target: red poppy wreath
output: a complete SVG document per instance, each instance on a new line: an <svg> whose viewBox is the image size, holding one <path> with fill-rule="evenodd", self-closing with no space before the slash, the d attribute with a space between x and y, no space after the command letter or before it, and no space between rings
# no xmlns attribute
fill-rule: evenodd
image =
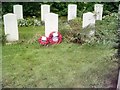
<svg viewBox="0 0 120 90"><path fill-rule="evenodd" d="M49 39L50 44L58 44L62 42L62 35L58 32L52 32L51 34L50 32Z"/></svg>
<svg viewBox="0 0 120 90"><path fill-rule="evenodd" d="M42 45L47 45L49 43L49 39L47 37L43 36L41 36L38 40L38 42Z"/></svg>

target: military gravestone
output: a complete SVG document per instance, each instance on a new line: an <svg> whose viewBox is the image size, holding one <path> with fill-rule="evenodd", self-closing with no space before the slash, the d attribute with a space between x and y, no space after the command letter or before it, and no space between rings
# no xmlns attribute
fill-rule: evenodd
<svg viewBox="0 0 120 90"><path fill-rule="evenodd" d="M3 16L4 22L4 29L5 35L7 35L6 39L8 40L6 41L15 41L19 40L18 30L17 17L15 14L9 13Z"/></svg>
<svg viewBox="0 0 120 90"><path fill-rule="evenodd" d="M21 5L14 5L13 8L13 13L16 14L18 20L19 19L23 19L23 6Z"/></svg>
<svg viewBox="0 0 120 90"><path fill-rule="evenodd" d="M91 27L91 31L90 31L89 35L94 35L95 31L95 15L93 13L89 12L85 13L83 15L83 22L82 27L83 29L87 27Z"/></svg>
<svg viewBox="0 0 120 90"><path fill-rule="evenodd" d="M58 32L58 14L53 13L49 13L45 15L45 36L48 37L49 37L49 34L54 31L57 32Z"/></svg>
<svg viewBox="0 0 120 90"><path fill-rule="evenodd" d="M69 4L68 7L68 21L76 18L77 12L77 5L75 4Z"/></svg>
<svg viewBox="0 0 120 90"><path fill-rule="evenodd" d="M95 4L94 9L96 16L96 20L102 20L103 9L103 5L101 4Z"/></svg>
<svg viewBox="0 0 120 90"><path fill-rule="evenodd" d="M45 14L50 13L50 5L41 5L41 21L45 21Z"/></svg>

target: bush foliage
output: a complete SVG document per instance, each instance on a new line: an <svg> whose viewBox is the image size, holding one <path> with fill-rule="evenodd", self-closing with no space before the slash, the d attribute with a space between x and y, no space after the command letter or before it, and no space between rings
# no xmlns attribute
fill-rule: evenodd
<svg viewBox="0 0 120 90"><path fill-rule="evenodd" d="M2 14L10 13L13 12L13 5L18 4L23 5L24 17L33 16L40 17L41 9L41 4L48 4L52 7L49 8L51 8L51 12L53 12L59 14L59 16L66 16L67 14L67 10L68 4L74 3L72 4L77 4L77 14L80 18L84 12L86 12L90 11L90 12L94 11L94 4L99 3L104 4L104 10L103 14L105 15L110 14L114 12L118 12L118 2L31 2L33 3L29 2L3 2L2 5Z"/></svg>
<svg viewBox="0 0 120 90"><path fill-rule="evenodd" d="M100 43L107 44L105 43L109 44L113 43L116 39L116 35L118 22L118 14L116 13L112 13L112 14L104 16L102 21L96 21L95 28L95 35L90 37L89 33L90 33L91 30L93 30L93 27L88 27L84 29L82 29L82 22L81 18L77 18L68 22L59 21L59 29L63 36L63 38L69 42L71 42L83 44L84 42L92 44L95 43Z"/></svg>

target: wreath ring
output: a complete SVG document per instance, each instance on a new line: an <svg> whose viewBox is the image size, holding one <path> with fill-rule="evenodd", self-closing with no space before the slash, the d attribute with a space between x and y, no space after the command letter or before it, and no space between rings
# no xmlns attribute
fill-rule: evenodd
<svg viewBox="0 0 120 90"><path fill-rule="evenodd" d="M46 36L41 36L38 40L38 42L42 45L47 45L49 42L49 38L45 37Z"/></svg>
<svg viewBox="0 0 120 90"><path fill-rule="evenodd" d="M58 32L54 32L56 31L52 32L51 32L49 36L49 40L50 44L60 44L62 41L62 35ZM54 40L54 38L53 40L55 33L58 40Z"/></svg>

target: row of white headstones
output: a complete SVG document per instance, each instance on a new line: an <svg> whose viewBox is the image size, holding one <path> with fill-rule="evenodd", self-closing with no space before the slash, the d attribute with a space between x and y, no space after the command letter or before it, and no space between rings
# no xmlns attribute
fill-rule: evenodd
<svg viewBox="0 0 120 90"><path fill-rule="evenodd" d="M14 5L13 8L13 13L9 13L3 16L4 22L4 27L5 35L7 35L7 41L15 41L19 40L18 24L17 21L19 19L23 19L23 6L21 5ZM41 21L44 21L45 23L45 36L48 37L50 33L54 31L57 32L58 32L58 14L52 13L50 11L50 5L41 5ZM88 26L89 25L95 25L95 21L98 20L102 20L103 6L102 4L96 4L95 3L94 8L95 13L89 12L83 14L83 23L82 27L84 28ZM69 4L68 7L68 21L76 18L77 14L77 5L75 4Z"/></svg>

